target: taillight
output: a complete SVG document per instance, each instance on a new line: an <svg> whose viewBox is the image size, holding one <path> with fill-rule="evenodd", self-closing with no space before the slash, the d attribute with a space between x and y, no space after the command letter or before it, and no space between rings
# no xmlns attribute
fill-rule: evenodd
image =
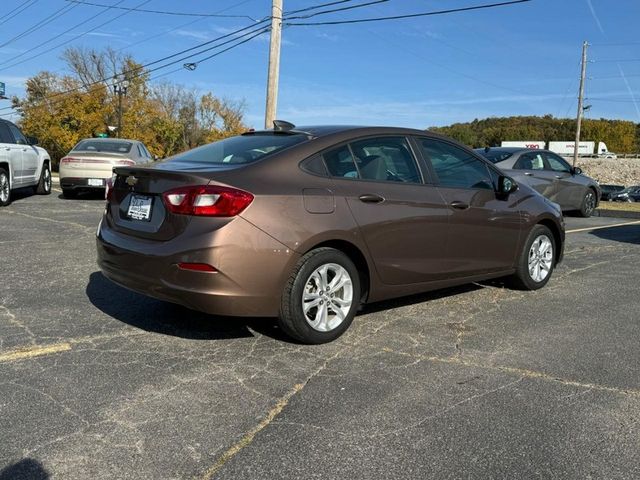
<svg viewBox="0 0 640 480"><path fill-rule="evenodd" d="M226 187L216 186L189 186L173 189L163 193L163 201L165 206L171 213L178 214L201 216L230 217L237 215L250 205L254 198L252 194L241 190Z"/></svg>
<svg viewBox="0 0 640 480"><path fill-rule="evenodd" d="M117 176L118 175L114 173L110 178L106 180L105 185L105 198L108 202L111 200L112 194Z"/></svg>
<svg viewBox="0 0 640 480"><path fill-rule="evenodd" d="M64 164L77 163L81 162L82 160L77 158L69 157L64 157L60 160L60 164Z"/></svg>

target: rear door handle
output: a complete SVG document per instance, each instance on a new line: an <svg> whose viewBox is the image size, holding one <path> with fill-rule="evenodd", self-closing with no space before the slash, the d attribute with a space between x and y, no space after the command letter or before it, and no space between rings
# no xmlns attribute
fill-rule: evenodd
<svg viewBox="0 0 640 480"><path fill-rule="evenodd" d="M459 201L454 201L450 203L450 206L453 208L461 210L465 210L469 208L469 204Z"/></svg>
<svg viewBox="0 0 640 480"><path fill-rule="evenodd" d="M384 198L378 195L374 194L364 194L359 196L359 200L365 203L380 203L384 201Z"/></svg>
<svg viewBox="0 0 640 480"><path fill-rule="evenodd" d="M533 174L529 172L524 172L524 175L527 176L533 176Z"/></svg>
<svg viewBox="0 0 640 480"><path fill-rule="evenodd" d="M555 175L555 178L560 179L564 177L561 175Z"/></svg>

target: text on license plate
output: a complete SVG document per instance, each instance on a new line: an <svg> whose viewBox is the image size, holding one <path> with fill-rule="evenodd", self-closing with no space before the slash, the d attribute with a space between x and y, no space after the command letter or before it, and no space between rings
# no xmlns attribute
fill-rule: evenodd
<svg viewBox="0 0 640 480"><path fill-rule="evenodd" d="M136 195L132 195L127 213L127 217L137 220L150 220L152 201L151 197Z"/></svg>
<svg viewBox="0 0 640 480"><path fill-rule="evenodd" d="M104 186L104 182L103 179L88 179L88 185L91 186Z"/></svg>

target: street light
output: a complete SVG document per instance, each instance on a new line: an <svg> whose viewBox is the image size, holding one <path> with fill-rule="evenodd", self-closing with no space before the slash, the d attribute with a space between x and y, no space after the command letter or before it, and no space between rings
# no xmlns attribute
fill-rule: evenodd
<svg viewBox="0 0 640 480"><path fill-rule="evenodd" d="M129 82L126 78L122 78L114 77L114 81L113 88L114 92L118 97L118 116L117 137L121 137L122 123L122 97L127 94L127 90L129 86Z"/></svg>

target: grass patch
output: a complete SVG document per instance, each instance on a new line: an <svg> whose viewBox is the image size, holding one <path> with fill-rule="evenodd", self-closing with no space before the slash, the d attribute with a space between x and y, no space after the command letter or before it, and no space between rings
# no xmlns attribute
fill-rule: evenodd
<svg viewBox="0 0 640 480"><path fill-rule="evenodd" d="M640 202L629 203L625 202L614 202L604 201L600 203L598 208L602 210L616 210L621 211L640 212Z"/></svg>

